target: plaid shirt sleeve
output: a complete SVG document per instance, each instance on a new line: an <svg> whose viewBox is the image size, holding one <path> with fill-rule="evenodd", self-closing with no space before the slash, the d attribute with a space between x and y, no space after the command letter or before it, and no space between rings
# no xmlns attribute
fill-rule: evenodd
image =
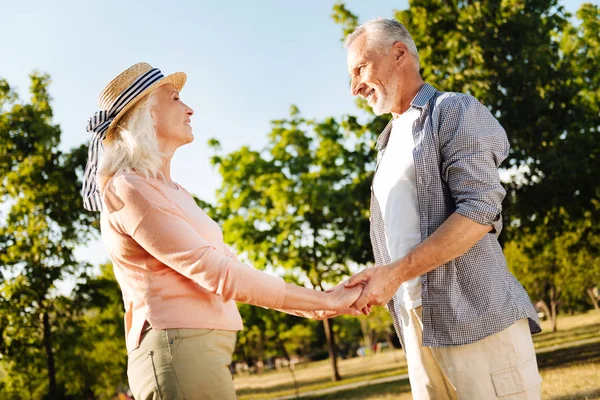
<svg viewBox="0 0 600 400"><path fill-rule="evenodd" d="M501 163L508 155L509 145L504 129L485 106L472 96L464 95L446 98L440 105L439 137L442 167L442 175L448 186L456 205L456 212L480 224L493 226L497 236L502 229L501 204L506 194L499 177L498 168Z"/></svg>

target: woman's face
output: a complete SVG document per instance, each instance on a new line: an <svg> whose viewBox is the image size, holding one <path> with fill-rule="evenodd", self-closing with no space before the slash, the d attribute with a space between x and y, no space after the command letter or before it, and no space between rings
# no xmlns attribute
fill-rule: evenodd
<svg viewBox="0 0 600 400"><path fill-rule="evenodd" d="M160 151L167 152L172 152L179 147L193 141L193 137L190 118L194 113L192 109L180 100L178 91L170 84L165 84L156 89L153 95L154 99L151 113L155 128Z"/></svg>

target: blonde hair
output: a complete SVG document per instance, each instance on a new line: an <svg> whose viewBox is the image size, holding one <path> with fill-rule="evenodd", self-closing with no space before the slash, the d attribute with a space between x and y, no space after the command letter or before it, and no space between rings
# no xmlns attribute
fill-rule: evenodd
<svg viewBox="0 0 600 400"><path fill-rule="evenodd" d="M155 129L151 114L151 111L155 104L154 96L155 90L142 99L121 118L114 129L111 139L105 140L103 154L99 163L97 179L101 190L108 180L118 172L132 170L145 176L156 178L163 161L163 155L160 151Z"/></svg>

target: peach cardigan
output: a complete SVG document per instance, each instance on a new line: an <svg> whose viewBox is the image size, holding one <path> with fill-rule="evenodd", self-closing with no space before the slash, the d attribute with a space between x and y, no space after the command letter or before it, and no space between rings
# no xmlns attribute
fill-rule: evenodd
<svg viewBox="0 0 600 400"><path fill-rule="evenodd" d="M134 173L118 173L105 184L102 197L104 206L101 216L101 227L102 237L112 260L115 274L122 291L125 308L126 343L128 352L138 347L140 334L146 319L154 329L187 328L206 328L226 330L241 330L243 326L235 301L276 309L281 307L285 293L285 284L282 279L255 269L240 262L224 243L221 228L195 202L192 196L180 186L175 189L156 179L144 177Z"/></svg>

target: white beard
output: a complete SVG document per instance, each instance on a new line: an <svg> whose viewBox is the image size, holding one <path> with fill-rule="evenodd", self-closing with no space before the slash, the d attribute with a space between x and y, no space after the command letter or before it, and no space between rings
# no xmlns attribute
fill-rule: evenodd
<svg viewBox="0 0 600 400"><path fill-rule="evenodd" d="M372 107L372 109L375 115L381 115L390 113L395 103L396 97L397 97L398 85L397 85L399 77L397 75L393 75L393 77L390 81L386 86L388 89L384 92L380 93L381 95L376 102Z"/></svg>

